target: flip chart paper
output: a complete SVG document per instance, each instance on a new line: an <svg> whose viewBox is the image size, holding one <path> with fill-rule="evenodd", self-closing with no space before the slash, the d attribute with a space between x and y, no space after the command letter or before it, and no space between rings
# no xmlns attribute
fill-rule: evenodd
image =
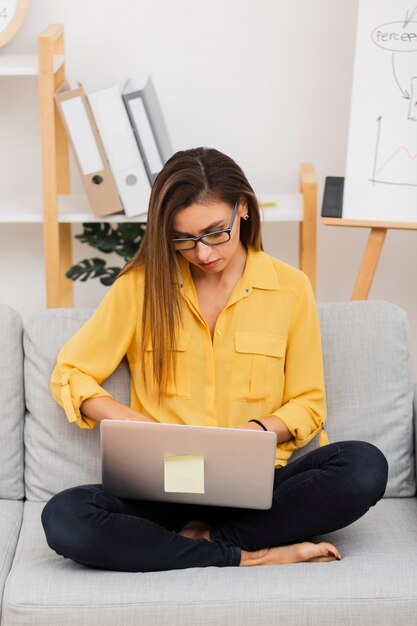
<svg viewBox="0 0 417 626"><path fill-rule="evenodd" d="M204 455L176 455L166 454L164 457L164 492L187 493L204 493Z"/></svg>
<svg viewBox="0 0 417 626"><path fill-rule="evenodd" d="M417 88L416 80L417 32L417 3L404 0L361 0L359 6L355 64L352 97L346 175L343 204L343 218L370 221L417 222Z"/></svg>

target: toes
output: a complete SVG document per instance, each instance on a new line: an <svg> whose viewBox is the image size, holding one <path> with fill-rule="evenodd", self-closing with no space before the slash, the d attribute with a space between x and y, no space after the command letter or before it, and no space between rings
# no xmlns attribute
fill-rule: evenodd
<svg viewBox="0 0 417 626"><path fill-rule="evenodd" d="M321 542L317 544L312 542L303 542L300 546L302 552L303 560L307 561L311 561L314 559L318 559L328 561L330 560L341 559L341 555L335 546L329 543L325 542ZM329 551L335 555L330 554L329 555Z"/></svg>
<svg viewBox="0 0 417 626"><path fill-rule="evenodd" d="M331 556L333 555L329 555L329 552L333 553L337 559L341 559L342 557L338 549L332 544L326 542L322 542L317 545L323 546L323 550L322 554L328 554L326 555Z"/></svg>
<svg viewBox="0 0 417 626"><path fill-rule="evenodd" d="M327 550L328 551L333 552L337 559L341 559L342 557L342 556L337 548L332 543L328 543L325 541L321 542L326 546Z"/></svg>

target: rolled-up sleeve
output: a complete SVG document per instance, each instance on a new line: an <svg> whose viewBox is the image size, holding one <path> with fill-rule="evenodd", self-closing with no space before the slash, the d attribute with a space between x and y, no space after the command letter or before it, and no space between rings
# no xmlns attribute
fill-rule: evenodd
<svg viewBox="0 0 417 626"><path fill-rule="evenodd" d="M326 403L321 338L317 311L314 294L308 277L303 274L303 288L299 294L291 319L287 342L287 348L285 360L285 376L283 402L282 406L272 413L283 421L294 438L278 444L283 450L292 451L305 445L320 431L320 446L328 444L329 440L323 426L326 420Z"/></svg>
<svg viewBox="0 0 417 626"><path fill-rule="evenodd" d="M50 390L53 397L64 410L68 420L83 428L93 428L99 422L80 413L81 403L88 398L112 396L100 385L118 366L131 344L137 324L137 272L133 270L115 281L91 317L66 343L59 351L56 364L50 379Z"/></svg>

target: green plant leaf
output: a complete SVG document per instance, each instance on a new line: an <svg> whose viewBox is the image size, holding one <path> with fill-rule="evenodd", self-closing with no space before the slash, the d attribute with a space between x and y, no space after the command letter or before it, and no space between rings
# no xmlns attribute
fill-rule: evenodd
<svg viewBox="0 0 417 626"><path fill-rule="evenodd" d="M98 258L91 259L86 259L73 266L67 271L65 275L73 281L80 280L84 282L90 277L92 278L103 275L103 273L106 273L105 266L105 260Z"/></svg>
<svg viewBox="0 0 417 626"><path fill-rule="evenodd" d="M130 260L136 252L142 240L146 225L144 224L129 223L119 224L116 232L119 239L118 243L114 250L115 253L122 257L126 261Z"/></svg>
<svg viewBox="0 0 417 626"><path fill-rule="evenodd" d="M146 228L146 224L140 223L125 223L121 224L118 224L118 230L121 240L127 242L132 242L136 240L139 242L142 238Z"/></svg>
<svg viewBox="0 0 417 626"><path fill-rule="evenodd" d="M109 223L83 223L84 232L79 235L76 235L75 238L79 239L82 243L86 243L92 247L97 249L105 253L109 253L114 252L119 243L119 238L116 230Z"/></svg>
<svg viewBox="0 0 417 626"><path fill-rule="evenodd" d="M117 277L120 272L121 268L117 267L110 267L105 269L107 269L107 275L103 277L100 278L100 283L104 285L105 286L110 286L113 284Z"/></svg>
<svg viewBox="0 0 417 626"><path fill-rule="evenodd" d="M125 262L131 259L135 254L138 248L138 244L134 242L128 242L121 245L114 251L117 255L122 257L125 261Z"/></svg>
<svg viewBox="0 0 417 626"><path fill-rule="evenodd" d="M134 256L140 245L147 225L143 223L119 223L114 225L106 222L83 223L83 232L75 237L80 241L106 254L115 253L127 262ZM72 266L65 275L73 281L80 280L84 282L90 279L99 278L101 283L106 286L112 285L122 268L116 267L106 267L106 261L97 257L90 259L85 259Z"/></svg>

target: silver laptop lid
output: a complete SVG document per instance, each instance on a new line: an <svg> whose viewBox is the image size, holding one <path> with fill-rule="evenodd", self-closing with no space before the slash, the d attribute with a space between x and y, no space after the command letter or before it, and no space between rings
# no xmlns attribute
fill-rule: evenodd
<svg viewBox="0 0 417 626"><path fill-rule="evenodd" d="M194 504L260 509L271 509L277 439L276 433L265 431L118 420L104 420L100 422L102 465L102 482L105 490L120 498L152 500Z"/></svg>

